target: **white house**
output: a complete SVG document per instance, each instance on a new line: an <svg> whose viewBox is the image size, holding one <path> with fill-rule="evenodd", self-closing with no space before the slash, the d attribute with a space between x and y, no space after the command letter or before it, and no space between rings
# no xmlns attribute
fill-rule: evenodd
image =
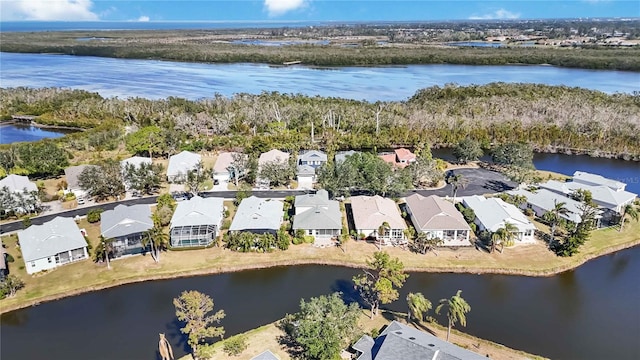
<svg viewBox="0 0 640 360"><path fill-rule="evenodd" d="M334 200L329 200L328 193L326 190L319 190L314 194L298 195L295 199L295 214L292 228L295 230L301 229L305 231L305 234L314 238L314 244L319 245L330 245L332 240L341 234L342 226L342 216L338 202Z"/></svg>
<svg viewBox="0 0 640 360"><path fill-rule="evenodd" d="M580 171L576 171L573 175L573 181L577 183L594 186L606 186L610 188L615 191L624 191L626 187L625 183L615 180L606 178L600 175Z"/></svg>
<svg viewBox="0 0 640 360"><path fill-rule="evenodd" d="M0 199L0 213L12 211L20 213L24 213L35 210L33 207L38 202L38 198L37 194L38 190L37 186L25 176L11 174L0 180L0 189L9 193L4 197ZM23 202L22 199L29 199L28 202Z"/></svg>
<svg viewBox="0 0 640 360"><path fill-rule="evenodd" d="M317 150L307 150L305 151L301 151L298 156L298 165L306 165L310 166L315 169L319 168L322 165L327 162L327 154L321 151Z"/></svg>
<svg viewBox="0 0 640 360"><path fill-rule="evenodd" d="M249 157L245 154L233 152L223 152L218 155L213 170L213 177L214 181L218 184L220 188L225 189L228 182L232 181L234 177L233 169L230 168L234 161L234 157L239 156L245 157L245 159ZM241 176L244 174L238 174Z"/></svg>
<svg viewBox="0 0 640 360"><path fill-rule="evenodd" d="M443 239L443 246L472 246L471 242L469 241L471 229L460 212L455 207L452 203L434 195L427 197L418 194L414 194L406 198L406 209L417 232L424 232L428 238L436 238Z"/></svg>
<svg viewBox="0 0 640 360"><path fill-rule="evenodd" d="M276 149L271 150L261 154L258 161L258 172L260 175L262 167L266 164L271 163L277 163L285 165L289 162L290 154L281 151ZM261 187L268 187L271 180L262 178L257 178L257 184Z"/></svg>
<svg viewBox="0 0 640 360"><path fill-rule="evenodd" d="M41 225L33 225L17 234L27 273L32 274L42 271L52 269L61 265L81 260L88 258L87 243L82 233L73 219L64 217L57 217L52 220Z"/></svg>
<svg viewBox="0 0 640 360"><path fill-rule="evenodd" d="M23 176L11 174L0 180L0 188L7 187L11 193L18 193L28 192L39 191L35 183L31 182L27 176Z"/></svg>
<svg viewBox="0 0 640 360"><path fill-rule="evenodd" d="M94 165L80 165L68 167L64 169L65 177L67 184L67 191L72 193L76 195L76 197L82 197L86 195L86 191L81 188L79 181L79 177L83 170L91 166L96 166Z"/></svg>
<svg viewBox="0 0 640 360"><path fill-rule="evenodd" d="M198 165L201 161L201 155L187 151L182 151L181 153L174 155L170 157L167 169L167 177L170 182L177 182L184 181L185 177L188 172L196 169Z"/></svg>
<svg viewBox="0 0 640 360"><path fill-rule="evenodd" d="M534 234L536 227L529 220L516 206L509 204L498 198L486 198L475 195L463 198L463 204L473 210L476 216L475 222L480 231L485 230L493 233L499 229L504 227L507 222L515 225L518 229L516 243L531 243L535 241Z"/></svg>
<svg viewBox="0 0 640 360"><path fill-rule="evenodd" d="M298 189L313 189L313 185L315 181L315 168L309 165L299 165L297 168L297 175Z"/></svg>
<svg viewBox="0 0 640 360"><path fill-rule="evenodd" d="M171 247L190 247L209 246L218 235L224 215L224 207L222 198L203 198L196 196L186 201L179 202L170 223L171 235Z"/></svg>
<svg viewBox="0 0 640 360"><path fill-rule="evenodd" d="M137 168L143 165L143 164L147 165L151 165L152 164L152 160L150 157L146 157L134 156L129 158L125 159L120 162L121 167L123 170L129 165Z"/></svg>
<svg viewBox="0 0 640 360"><path fill-rule="evenodd" d="M113 239L113 257L119 257L127 255L139 254L145 252L147 248L141 244L144 233L154 227L151 212L149 205L143 204L128 206L120 204L113 209L101 213L101 221L100 225L101 231L101 235L106 239Z"/></svg>
<svg viewBox="0 0 640 360"><path fill-rule="evenodd" d="M523 209L528 208L535 212L536 216L541 217L546 213L553 210L558 203L564 203L564 206L567 210L566 214L560 214L560 217L566 220L577 224L581 222L582 220L581 216L583 212L581 209L582 203L580 202L565 196L545 189L539 189L534 192L521 189L509 191L506 194L524 196L528 201L520 207ZM601 217L601 211L599 211L596 216L596 224L599 228L599 220Z"/></svg>
<svg viewBox="0 0 640 360"><path fill-rule="evenodd" d="M229 230L232 232L250 232L258 234L269 233L275 234L282 224L283 218L283 202L271 199L263 199L252 196L243 200L238 207L235 215Z"/></svg>
<svg viewBox="0 0 640 360"><path fill-rule="evenodd" d="M406 242L406 237L403 231L407 229L406 224L400 213L397 205L393 200L376 195L377 196L357 196L351 197L351 208L355 227L358 234L368 237L374 238L384 245L391 245ZM379 234L379 229L386 222L389 226L383 234Z"/></svg>

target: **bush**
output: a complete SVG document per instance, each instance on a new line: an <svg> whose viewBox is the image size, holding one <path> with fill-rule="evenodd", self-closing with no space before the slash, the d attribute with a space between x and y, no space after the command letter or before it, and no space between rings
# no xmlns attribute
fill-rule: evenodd
<svg viewBox="0 0 640 360"><path fill-rule="evenodd" d="M242 353L247 347L246 338L243 336L237 336L227 339L224 343L224 351L227 355L232 356L236 356Z"/></svg>
<svg viewBox="0 0 640 360"><path fill-rule="evenodd" d="M76 198L75 194L71 192L67 192L69 193L64 194L63 198L63 202L75 200Z"/></svg>
<svg viewBox="0 0 640 360"><path fill-rule="evenodd" d="M528 208L527 208L524 210L524 214L529 217L534 215L534 211L532 209Z"/></svg>
<svg viewBox="0 0 640 360"><path fill-rule="evenodd" d="M101 214L104 210L101 208L96 208L98 209L93 209L88 212L87 215L87 221L90 223L95 223L101 220Z"/></svg>
<svg viewBox="0 0 640 360"><path fill-rule="evenodd" d="M229 229L231 224L231 220L229 219L225 219L222 224L221 229L222 230L227 230Z"/></svg>
<svg viewBox="0 0 640 360"><path fill-rule="evenodd" d="M6 256L6 262L9 263L13 263L15 260L12 255L7 253Z"/></svg>

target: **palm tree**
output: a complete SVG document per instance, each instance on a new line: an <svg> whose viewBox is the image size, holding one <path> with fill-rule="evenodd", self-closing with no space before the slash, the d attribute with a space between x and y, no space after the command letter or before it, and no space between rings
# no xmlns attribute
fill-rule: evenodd
<svg viewBox="0 0 640 360"><path fill-rule="evenodd" d="M470 305L461 297L461 290L457 290L457 294L448 299L441 299L440 303L436 309L436 313L440 315L440 311L445 307L447 308L448 328L446 341L449 341L450 332L455 323L459 321L462 326L466 326L466 315L471 309Z"/></svg>
<svg viewBox="0 0 640 360"><path fill-rule="evenodd" d="M465 188L468 183L467 179L465 178L460 174L454 174L456 175L452 175L447 178L447 182L452 186L452 196L455 204L455 202L457 192L459 188Z"/></svg>
<svg viewBox="0 0 640 360"><path fill-rule="evenodd" d="M425 298L422 293L418 292L419 293L409 293L406 298L408 306L408 314L407 312L408 320L406 321L410 322L412 317L416 318L421 322L424 318L424 314L429 311L432 307L431 301Z"/></svg>
<svg viewBox="0 0 640 360"><path fill-rule="evenodd" d="M151 253L152 257L157 264L160 260L159 258L160 254L160 251L166 247L169 240L169 235L165 233L160 224L155 221L154 227L145 232L142 239L142 245L145 246L149 245L151 249Z"/></svg>
<svg viewBox="0 0 640 360"><path fill-rule="evenodd" d="M495 252L498 243L502 246L500 252L502 252L505 246L512 246L516 236L516 234L519 230L516 225L508 222L505 222L503 227L499 228L497 231L492 234L491 239L491 252Z"/></svg>
<svg viewBox="0 0 640 360"><path fill-rule="evenodd" d="M104 259L106 263L109 270L111 269L110 264L110 255L114 250L113 243L114 239L110 238L104 238L101 234L100 238L100 242L96 250L96 262L99 259Z"/></svg>
<svg viewBox="0 0 640 360"><path fill-rule="evenodd" d="M379 227L377 231L377 235L376 238L378 245L379 249L382 243L383 239L388 233L390 231L390 227L389 223L385 221Z"/></svg>
<svg viewBox="0 0 640 360"><path fill-rule="evenodd" d="M551 236L550 243L551 245L554 241L556 228L561 219L561 215L567 215L569 211L566 207L566 202L557 202L557 200L554 200L554 208L543 215L543 219L549 223L551 228L550 229Z"/></svg>
<svg viewBox="0 0 640 360"><path fill-rule="evenodd" d="M159 351L160 355L163 360L170 360L174 359L173 351L172 350L171 346L167 340L166 339L165 334L161 333L158 335L160 336L159 345Z"/></svg>
<svg viewBox="0 0 640 360"><path fill-rule="evenodd" d="M619 230L621 233L625 220L625 218L628 214L633 220L638 221L640 217L640 213L636 207L632 204L628 204L623 207L623 209L622 214L620 220L620 226Z"/></svg>

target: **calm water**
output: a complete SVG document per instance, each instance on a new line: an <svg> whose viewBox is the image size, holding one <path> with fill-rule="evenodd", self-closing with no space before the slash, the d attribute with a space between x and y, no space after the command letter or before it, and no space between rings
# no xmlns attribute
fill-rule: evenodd
<svg viewBox="0 0 640 360"><path fill-rule="evenodd" d="M57 130L47 129L25 125L15 125L0 125L0 144L8 144L16 142L26 142L35 141L47 138L56 138L64 136L68 132Z"/></svg>
<svg viewBox="0 0 640 360"><path fill-rule="evenodd" d="M164 22L160 21L141 22L123 21L83 21L79 22L65 21L4 21L0 23L0 31L10 32L41 31L51 31L102 30L106 31L117 30L177 30L200 29L226 29L259 28L297 27L314 26L324 26L332 24L331 22L309 21L213 21L206 22L202 21L187 22L169 21Z"/></svg>
<svg viewBox="0 0 640 360"><path fill-rule="evenodd" d="M227 315L222 324L230 335L271 322L297 310L300 299L340 291L352 297L351 278L357 270L337 267L299 266L135 284L61 300L6 314L1 317L1 354L3 359L87 359L153 359L157 346L158 332L165 332L179 356L187 351L175 320L172 299L187 289L196 289L212 296L217 309L224 309ZM409 291L420 291L433 301L450 296L459 288L472 307L466 331L474 335L555 359L640 359L640 345L637 340L640 329L640 283L636 280L640 269L640 246L597 259L573 271L549 278L531 278L515 276L413 273L399 295L403 300ZM397 301L389 307L394 310L406 311L404 301Z"/></svg>
<svg viewBox="0 0 640 360"><path fill-rule="evenodd" d="M267 91L338 97L372 101L385 100L403 100L413 95L418 89L447 83L470 84L484 84L493 82L528 83L575 86L603 91L608 93L621 92L630 93L640 89L640 73L559 68L550 66L477 66L455 65L420 65L389 67L350 67L322 69L301 66L273 67L262 64L203 64L160 61L119 59L36 54L0 53L0 65L2 69L1 87L60 87L82 89L99 93L104 96L159 98L174 96L192 99L211 97L216 93L231 95L238 93L259 93Z"/></svg>

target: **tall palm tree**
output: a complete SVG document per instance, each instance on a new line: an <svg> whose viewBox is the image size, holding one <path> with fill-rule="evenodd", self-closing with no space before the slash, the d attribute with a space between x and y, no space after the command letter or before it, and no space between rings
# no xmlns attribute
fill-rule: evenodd
<svg viewBox="0 0 640 360"><path fill-rule="evenodd" d="M550 243L551 245L554 241L556 228L561 219L561 215L566 215L570 212L566 207L566 202L559 202L556 200L554 200L554 208L543 215L543 219L550 224L550 230L551 236Z"/></svg>
<svg viewBox="0 0 640 360"><path fill-rule="evenodd" d="M448 299L441 299L440 303L436 309L436 312L438 315L445 306L447 309L448 327L447 336L446 340L449 341L450 332L452 327L459 321L462 326L466 326L466 315L471 309L470 305L461 296L461 290L459 289L455 295Z"/></svg>
<svg viewBox="0 0 640 360"><path fill-rule="evenodd" d="M424 320L424 314L429 311L432 307L431 301L425 298L422 293L418 292L419 293L409 293L406 298L408 306L408 314L407 312L408 319L410 323L412 316L420 321Z"/></svg>
<svg viewBox="0 0 640 360"><path fill-rule="evenodd" d="M111 269L110 264L110 255L114 250L113 243L114 239L110 238L104 238L101 234L100 238L100 242L96 250L96 262L98 258L104 258L105 261L109 270Z"/></svg>
<svg viewBox="0 0 640 360"><path fill-rule="evenodd" d="M630 217L636 221L638 221L640 217L640 211L632 204L628 204L623 207L623 209L622 214L620 220L620 226L619 231L621 232L622 231L626 216L629 215Z"/></svg>
<svg viewBox="0 0 640 360"><path fill-rule="evenodd" d="M169 235L165 233L160 224L156 222L153 227L144 233L142 240L142 245L145 246L149 245L151 249L151 253L152 257L157 264L160 260L160 251L166 247L168 243L169 239Z"/></svg>
<svg viewBox="0 0 640 360"><path fill-rule="evenodd" d="M505 246L512 246L516 237L516 234L519 230L516 225L508 222L505 222L503 227L499 228L496 232L493 233L491 239L491 252L495 252L498 243L502 246L500 252L502 252Z"/></svg>
<svg viewBox="0 0 640 360"><path fill-rule="evenodd" d="M468 183L467 179L465 178L460 174L454 174L456 175L452 175L447 178L447 182L452 186L452 196L455 204L456 195L459 188L465 188Z"/></svg>
<svg viewBox="0 0 640 360"><path fill-rule="evenodd" d="M381 245L383 240L383 239L388 233L390 231L390 227L389 223L385 221L379 227L377 231L377 235L376 238L378 245L379 249Z"/></svg>

